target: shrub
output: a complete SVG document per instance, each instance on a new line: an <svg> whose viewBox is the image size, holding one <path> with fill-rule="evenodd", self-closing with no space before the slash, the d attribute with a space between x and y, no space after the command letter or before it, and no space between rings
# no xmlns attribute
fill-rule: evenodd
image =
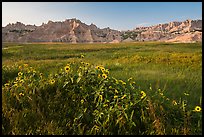
<svg viewBox="0 0 204 137"><path fill-rule="evenodd" d="M50 74L48 77L26 64L18 67L19 72L16 74L16 78L2 86L2 133L16 135L14 134L38 135L43 134L84 135L82 134L91 135L119 135L130 135L134 134L138 135L143 134L189 134L188 128L185 122L184 112L182 108L182 102L174 101L172 105L172 100L165 96L162 91L152 91L150 86L150 91L142 91L135 82L131 78L126 81L119 80L113 77L109 73L109 71L102 66L94 66L84 62L79 63L72 63L68 64L56 74ZM196 118L196 122L201 121L201 116L198 110ZM190 118L190 113L187 114ZM171 129L177 129L176 131Z"/></svg>

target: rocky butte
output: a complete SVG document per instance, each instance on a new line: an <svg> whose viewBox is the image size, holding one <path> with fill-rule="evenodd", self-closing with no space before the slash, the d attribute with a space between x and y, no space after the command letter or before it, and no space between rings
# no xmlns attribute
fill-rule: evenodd
<svg viewBox="0 0 204 137"><path fill-rule="evenodd" d="M146 27L138 27L132 30L126 31L120 31L107 28L100 29L95 24L88 25L84 23L77 19L68 19L61 22L54 22L49 20L47 24L43 24L39 26L31 25L26 25L20 22L16 22L15 24L9 24L2 28L2 41L5 42L56 42L79 43L111 43L139 41L155 41L178 42L191 42L202 41L202 20L188 20L181 22L173 22Z"/></svg>

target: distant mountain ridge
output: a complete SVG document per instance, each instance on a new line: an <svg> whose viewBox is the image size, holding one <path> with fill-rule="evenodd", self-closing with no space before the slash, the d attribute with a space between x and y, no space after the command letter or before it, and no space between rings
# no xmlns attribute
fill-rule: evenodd
<svg viewBox="0 0 204 137"><path fill-rule="evenodd" d="M179 42L189 42L202 41L202 20L185 20L187 21L179 22L173 22L162 24L155 25L147 27L138 27L130 31L126 31L121 34L124 37L121 39L125 39L130 38L135 41L160 41Z"/></svg>
<svg viewBox="0 0 204 137"><path fill-rule="evenodd" d="M50 21L46 24L43 24L39 26L31 25L26 25L20 22L16 22L15 24L9 24L2 28L2 41L5 42L57 42L80 43L109 43L111 42L116 43L124 41L124 42L133 41L160 41L183 42L187 42L202 41L202 20L188 20L181 22L173 22L146 27L138 27L130 31L122 31L115 30L108 28L99 29L95 24L88 25L84 23L77 19L68 19L61 22L56 22Z"/></svg>

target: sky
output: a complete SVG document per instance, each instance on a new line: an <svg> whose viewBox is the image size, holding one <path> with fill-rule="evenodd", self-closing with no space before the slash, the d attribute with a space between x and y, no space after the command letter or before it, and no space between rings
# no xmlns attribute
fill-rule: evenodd
<svg viewBox="0 0 204 137"><path fill-rule="evenodd" d="M148 26L155 25L161 23L166 23L174 21L184 21L188 19L202 19L202 2L2 2L2 25L3 27L10 23L22 22L27 25L29 24L39 26L43 23L47 23L49 20L56 21L64 21L67 19L75 18L80 20L88 25L92 23L96 25L97 27L102 28L110 27L112 29L121 30L131 30L137 27L142 26Z"/></svg>

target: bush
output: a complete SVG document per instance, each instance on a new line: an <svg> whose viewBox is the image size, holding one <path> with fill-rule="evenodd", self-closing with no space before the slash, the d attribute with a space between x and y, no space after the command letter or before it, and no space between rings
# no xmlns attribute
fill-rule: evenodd
<svg viewBox="0 0 204 137"><path fill-rule="evenodd" d="M2 86L2 133L16 135L14 134L32 135L49 134L57 135L61 134L66 135L84 135L82 134L91 135L119 135L130 135L134 134L138 135L145 134L189 134L185 121L184 112L182 108L182 102L174 101L172 105L172 100L166 97L162 91L152 91L150 86L150 91L142 91L131 78L126 81L119 80L113 77L109 73L109 71L102 66L93 66L88 63L82 62L80 63L72 63L68 64L56 74L52 74L46 76L26 64L18 67L19 72L14 80L10 81ZM196 114L198 118L196 122L201 120L199 112ZM169 119L172 123L167 123ZM171 130L173 129L177 129L179 131ZM183 128L181 130L179 126Z"/></svg>

